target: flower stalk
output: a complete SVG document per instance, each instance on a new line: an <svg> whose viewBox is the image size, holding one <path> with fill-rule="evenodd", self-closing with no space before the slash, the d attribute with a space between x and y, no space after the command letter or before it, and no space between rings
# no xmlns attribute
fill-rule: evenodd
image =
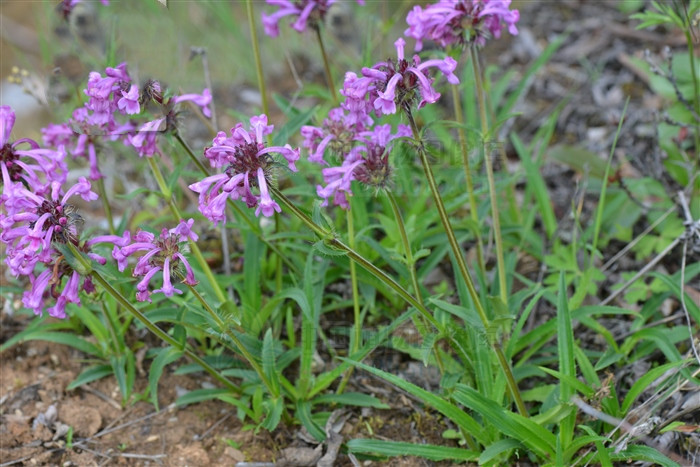
<svg viewBox="0 0 700 467"><path fill-rule="evenodd" d="M478 211L478 207L474 193L474 185L472 177L472 172L469 159L469 155L466 136L464 127L465 123L459 91L459 87L453 86L451 88L455 117L458 124L458 135L464 171L470 208L470 216L476 227L477 262L480 270L485 271L485 263L483 253L483 243L480 230L480 224Z"/></svg>
<svg viewBox="0 0 700 467"><path fill-rule="evenodd" d="M236 394L241 394L242 392L240 388L217 371L183 344L178 342L146 317L142 312L137 309L98 272L93 269L91 264L73 244L69 243L67 245L74 257L80 264L84 270L86 275L89 274L93 280L101 285L105 291L115 298L119 304L136 318L150 331L159 338L170 345L181 350L183 354L202 367L208 373L227 388Z"/></svg>
<svg viewBox="0 0 700 467"><path fill-rule="evenodd" d="M408 119L415 139L417 150L423 166L425 175L427 180L444 229L461 275L466 285L476 311L484 327L488 331L490 327L490 322L482 305L465 261L464 256L458 243L435 180L420 133L410 107L402 107ZM528 414L518 388L510 366L498 343L492 342L491 344L496 354L505 376L512 395L521 414L527 418Z"/></svg>
<svg viewBox="0 0 700 467"><path fill-rule="evenodd" d="M505 267L503 244L500 225L500 217L498 205L492 164L488 149L490 142L489 126L488 122L484 88L478 61L478 55L476 50L473 46L471 49L471 59L474 73L478 105L481 124L483 145L483 155L486 168L490 197L490 201L496 248L497 262L499 285L499 295L502 302L507 308L508 302L508 297Z"/></svg>
<svg viewBox="0 0 700 467"><path fill-rule="evenodd" d="M328 86L334 105L337 106L339 102L338 97L333 78L328 57L325 48L319 25L313 29L315 29L319 46L323 61L324 66L324 70Z"/></svg>
<svg viewBox="0 0 700 467"><path fill-rule="evenodd" d="M414 307L434 326L439 330L443 330L442 326L433 316L428 309L385 272L378 268L371 262L338 239L334 237L333 233L318 225L305 213L294 205L294 203L290 200L275 187L270 187L271 192L289 212L299 219L329 246L337 249L346 253L349 258L354 261L383 283L392 289L405 301L410 305Z"/></svg>
<svg viewBox="0 0 700 467"><path fill-rule="evenodd" d="M258 87L261 96L263 113L267 115L269 114L269 107L267 94L262 65L262 60L259 47L259 43L257 36L256 22L253 13L252 0L246 0L246 10L249 29L251 36L251 43L253 50L253 54L255 62L256 75L258 83Z"/></svg>

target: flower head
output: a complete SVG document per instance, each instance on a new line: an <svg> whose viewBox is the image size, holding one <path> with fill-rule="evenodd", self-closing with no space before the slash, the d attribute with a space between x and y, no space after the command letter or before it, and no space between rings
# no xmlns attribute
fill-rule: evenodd
<svg viewBox="0 0 700 467"><path fill-rule="evenodd" d="M481 46L485 45L487 38L492 36L499 39L503 27L507 26L511 35L518 35L516 24L520 18L518 10L509 10L511 0L441 0L424 8L416 5L409 13L406 20L409 26L405 31L405 35L416 39L416 51L421 50L423 40L429 39L444 47L455 44L462 45L473 43Z"/></svg>
<svg viewBox="0 0 700 467"><path fill-rule="evenodd" d="M335 204L349 210L348 196L352 196L351 183L355 179L363 185L376 191L387 189L391 185L392 170L389 159L393 140L398 138L411 136L411 129L404 125L399 125L396 133L392 133L391 124L377 125L374 129L360 133L356 139L357 144L350 150L343 160L341 166L324 168L322 172L327 186L317 185L317 195L324 199L322 205L327 206L329 198L333 198Z"/></svg>
<svg viewBox="0 0 700 467"><path fill-rule="evenodd" d="M396 62L389 60L375 64L372 68L363 68L361 78L353 73L347 73L342 92L346 99L345 104L346 108L362 108L367 106L365 102L369 96L369 102L374 108L375 112L379 115L396 113L397 105L402 107L409 108L416 102L419 109L427 103L435 103L441 95L433 87L433 79L429 75L429 68L437 68L447 79L450 84L458 84L459 80L454 73L458 63L450 57L441 60L437 59L422 62L416 54L410 62L404 58L405 39L399 38L395 43L397 51L397 58Z"/></svg>
<svg viewBox="0 0 700 467"><path fill-rule="evenodd" d="M271 154L280 154L284 159L289 170L296 171L295 162L300 158L299 149L294 149L290 146L266 146L264 136L271 133L273 126L267 124L267 118L264 114L250 119L250 129L246 130L240 123L231 129L231 137L220 131L214 139L212 146L205 149L204 155L209 160L212 167L223 168L223 173L212 175L188 187L199 194L199 208L203 215L213 222L217 223L225 219L224 208L227 199L243 199L249 208L256 207L256 215L262 214L267 218L275 211L279 212L281 207L269 196L268 185L274 174L275 169L283 163L274 160ZM259 194L252 193L256 187Z"/></svg>
<svg viewBox="0 0 700 467"><path fill-rule="evenodd" d="M100 241L113 241L115 245L113 256L118 262L119 271L123 271L126 266L126 259L137 252L141 253L133 270L133 277L142 277L137 286L137 300L142 301L151 301L150 297L152 293L161 293L169 297L183 292L173 286L171 278L174 275L182 278L182 282L188 285L197 285L193 270L182 252L186 252L188 239L197 239L196 234L190 230L194 221L190 219L186 223L183 219L177 227L168 230L163 228L158 238L152 233L140 230L134 235L133 242L128 234L123 237L104 236ZM153 278L162 271L162 286L150 292L149 286Z"/></svg>
<svg viewBox="0 0 700 467"><path fill-rule="evenodd" d="M269 15L265 13L262 14L262 21L266 35L274 37L279 36L279 21L284 17L289 16L293 18L291 27L301 33L305 31L308 25L314 29L318 29L319 23L323 21L330 7L337 0L300 0L296 1L286 0L266 0L267 4L276 6L280 9ZM364 5L364 0L357 0L358 4Z"/></svg>
<svg viewBox="0 0 700 467"><path fill-rule="evenodd" d="M65 150L61 147L55 150L43 148L35 141L25 138L11 142L10 137L15 121L15 114L12 108L8 106L0 106L0 178L3 188L0 198L0 206L4 206L11 210L19 208L23 201L14 196L15 188L22 186L35 193L41 193L47 190L48 185L52 182L64 183L67 173L67 167L65 161ZM15 199L11 203L10 199Z"/></svg>
<svg viewBox="0 0 700 467"><path fill-rule="evenodd" d="M351 149L359 133L365 130L367 120L364 117L359 120L344 108L340 107L329 111L328 118L323 121L322 126L318 127L310 126L302 126L301 130L301 134L304 138L303 146L309 149L309 161L324 164L328 164L324 159L324 153L328 150L336 154L343 155L348 153Z"/></svg>
<svg viewBox="0 0 700 467"><path fill-rule="evenodd" d="M89 182L83 177L64 193L59 182L52 181L50 195L41 196L22 187L17 189L16 198L24 200L21 207L8 215L0 217L0 241L6 245L6 261L11 273L17 276L27 276L32 284L31 289L24 294L22 303L37 314L42 315L47 299L51 298L57 301L48 311L51 316L65 318L65 308L68 303L80 303L78 295L82 276L70 267L56 248L54 244L70 244L97 260L91 253L88 246L79 243L79 237L83 221L74 206L67 202L76 193L89 202L98 197L91 189ZM88 275L82 279L82 289L89 292L95 289ZM37 268L41 269L40 264L44 265L44 270L37 274ZM61 290L64 277L68 279Z"/></svg>

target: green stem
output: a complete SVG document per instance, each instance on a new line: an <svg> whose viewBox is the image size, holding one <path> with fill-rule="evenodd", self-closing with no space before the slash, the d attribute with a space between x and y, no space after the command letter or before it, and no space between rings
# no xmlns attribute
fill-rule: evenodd
<svg viewBox="0 0 700 467"><path fill-rule="evenodd" d="M370 273L376 278L395 291L402 299L415 308L434 326L440 331L443 331L443 327L432 315L428 309L424 306L390 276L354 250L333 236L333 233L318 225L305 213L298 208L282 193L275 187L269 187L270 191L279 202L292 214L300 220L329 246L345 252L348 257Z"/></svg>
<svg viewBox="0 0 700 467"><path fill-rule="evenodd" d="M330 93L334 103L337 106L339 102L329 62L320 31L320 27L316 27L315 29L324 65L324 69Z"/></svg>
<svg viewBox="0 0 700 467"><path fill-rule="evenodd" d="M515 189L513 183L508 183L506 186L507 193L506 194L506 200L508 204L508 211L511 219L514 219L518 225L522 225L522 212L518 207L516 202L517 198L515 194ZM485 89L485 98L486 106L490 120L491 121L496 121L496 117L489 93L488 94L488 89ZM498 143L497 149L501 164L504 169L507 168L507 157L504 145ZM481 80L487 85L486 80Z"/></svg>
<svg viewBox="0 0 700 467"><path fill-rule="evenodd" d="M416 298L422 304L424 303L422 297L418 280L415 268L415 260L414 260L410 244L406 231L402 216L395 198L391 192L392 191L385 191L390 202L394 216L401 238L408 268Z"/></svg>
<svg viewBox="0 0 700 467"><path fill-rule="evenodd" d="M460 272L463 278L477 313L484 327L485 332L489 333L490 323L482 305L470 274L467 268L462 251L458 243L445 208L427 157L427 152L410 108L404 106L404 110L410 124L424 171L427 180L444 229ZM528 414L508 362L497 344L491 343L494 348L510 389L511 393L521 414L527 418Z"/></svg>
<svg viewBox="0 0 700 467"><path fill-rule="evenodd" d="M354 354L361 346L362 330L362 325L360 313L359 293L356 269L356 265L354 262L350 262L351 283L353 300L353 311L355 327L355 337L351 349ZM356 249L353 214L349 208L346 212L347 225L348 231L348 241L350 249Z"/></svg>
<svg viewBox="0 0 700 467"><path fill-rule="evenodd" d="M470 163L466 136L464 127L465 123L463 114L461 101L458 86L450 86L451 88L456 120L458 124L458 132L464 170L470 207L470 215L476 227L477 255L477 259L478 265L481 271L486 271L483 253L483 244L481 236L478 208L474 192L474 188Z"/></svg>
<svg viewBox="0 0 700 467"><path fill-rule="evenodd" d="M354 335L350 349L350 354L356 353L361 346L362 332L362 325L359 298L359 292L357 278L356 265L354 261L350 261L351 289L352 289L353 309L354 322L353 325ZM347 209L346 213L349 247L355 250L355 242L354 221L351 209ZM336 391L337 394L342 394L354 370L354 366L351 366L345 374L340 382Z"/></svg>
<svg viewBox="0 0 700 467"><path fill-rule="evenodd" d="M251 38L251 45L252 45L259 91L261 95L263 113L269 116L269 108L265 82L263 73L262 62L257 35L256 22L254 16L252 4L252 0L246 0L246 7L247 17Z"/></svg>
<svg viewBox="0 0 700 467"><path fill-rule="evenodd" d="M196 242L190 239L189 242L191 252L194 256L200 266L213 290L218 300L223 303L229 300L221 288L212 271L209 265L206 261ZM167 186L160 170L153 157L147 159L161 191L163 197L168 203L170 209L178 222L184 220L172 197L172 192ZM236 309L235 301L231 300L232 307Z"/></svg>
<svg viewBox="0 0 700 467"><path fill-rule="evenodd" d="M277 246L264 238L262 232L259 227L250 220L236 203L229 199L227 202L228 206L232 209L239 219L242 219L248 227L269 249L277 254L285 263L293 274L298 275L299 273L298 268L281 252ZM175 132L174 135L177 141L178 141L192 161L205 176L209 175L208 170L197 157L186 142L182 138L179 133Z"/></svg>
<svg viewBox="0 0 700 467"><path fill-rule="evenodd" d="M505 306L508 307L508 298L503 245L500 224L500 218L498 205L492 164L488 149L490 141L489 126L486 105L484 95L483 81L481 75L476 48L472 46L471 51L472 66L474 73L477 97L480 116L483 144L483 154L486 167L489 188L493 227L495 237L500 298Z"/></svg>
<svg viewBox="0 0 700 467"><path fill-rule="evenodd" d="M104 178L99 178L96 182L103 208L107 221L110 234L115 235L116 231L114 224L113 215L111 210L111 206L108 199L104 182Z"/></svg>
<svg viewBox="0 0 700 467"><path fill-rule="evenodd" d="M106 292L110 294L122 307L128 311L155 335L165 342L176 348L180 349L185 355L199 365L214 378L237 395L242 393L240 388L218 372L212 367L189 349L185 345L178 342L146 317L142 312L137 309L103 277L97 271L93 270L92 265L82 253L78 251L75 246L69 242L66 243L77 260L85 270L85 275L90 275L94 281L100 284Z"/></svg>
<svg viewBox="0 0 700 467"><path fill-rule="evenodd" d="M694 95L693 102L696 115L700 115L700 83L697 76L696 70L693 39L688 28L683 32L685 32L686 39L689 51L690 69L694 87ZM695 149L696 155L700 153L700 122L695 122ZM696 166L700 163L699 161L700 157L695 157L694 160Z"/></svg>
<svg viewBox="0 0 700 467"><path fill-rule="evenodd" d="M489 320L481 303L473 281L469 272L462 252L457 240L435 180L420 133L410 109L405 107L404 109L410 124L424 171L427 180L444 229L456 261L458 266L459 271L465 283L478 315L486 330L489 326Z"/></svg>
<svg viewBox="0 0 700 467"><path fill-rule="evenodd" d="M231 340L258 375L270 394L274 397L278 397L279 393L266 376L262 368L254 357L246 348L234 332L231 331L228 325L224 322L195 288L189 284L188 287L200 303L215 321L218 327L224 331L227 337Z"/></svg>
<svg viewBox="0 0 700 467"><path fill-rule="evenodd" d="M413 288L417 299L422 305L424 304L415 267L415 262L403 219L397 202L391 191L386 190L386 193L391 205L395 220L399 230L402 241L406 261L409 271ZM444 365L440 356L438 347L437 346L438 340L436 340L433 349L437 365L441 374L444 374Z"/></svg>

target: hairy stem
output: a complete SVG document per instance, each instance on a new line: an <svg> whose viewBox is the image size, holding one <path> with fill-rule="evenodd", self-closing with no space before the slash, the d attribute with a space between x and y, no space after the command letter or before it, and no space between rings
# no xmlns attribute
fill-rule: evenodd
<svg viewBox="0 0 700 467"><path fill-rule="evenodd" d="M255 61L256 74L258 83L258 88L261 95L263 113L268 116L269 112L269 107L267 94L262 65L262 62L257 35L256 23L253 12L252 0L246 0L246 5L247 19L251 36L251 44L253 48L253 53Z"/></svg>
<svg viewBox="0 0 700 467"><path fill-rule="evenodd" d="M322 37L320 30L320 27L316 27L315 29L324 65L324 69L330 93L333 101L336 107L339 103L338 97L333 78L328 57L325 49Z"/></svg>
<svg viewBox="0 0 700 467"><path fill-rule="evenodd" d="M483 143L483 154L486 167L488 184L489 188L493 227L495 237L500 298L507 308L508 302L508 295L505 269L504 252L500 224L500 217L492 164L489 152L490 136L486 105L484 94L485 94L481 73L478 62L478 55L475 47L471 47L471 53L472 65L474 72L478 105L480 117Z"/></svg>
<svg viewBox="0 0 700 467"><path fill-rule="evenodd" d="M451 86L453 103L455 112L455 117L458 124L458 133L463 165L465 176L470 207L470 216L476 226L476 232L477 260L480 270L485 271L485 263L483 253L483 242L481 237L480 224L478 212L478 207L474 193L474 186L472 176L472 171L470 166L469 155L466 136L464 125L465 125L460 95L458 86Z"/></svg>
<svg viewBox="0 0 700 467"><path fill-rule="evenodd" d="M458 243L452 227L441 196L438 189L437 184L427 157L427 153L421 135L409 107L404 107L404 111L409 121L426 177L444 229L461 275L465 283L477 313L486 331L490 330L490 323L479 297L470 274L467 268L464 256ZM509 364L500 348L495 342L490 343L495 351L505 376L512 395L521 414L527 418L528 414Z"/></svg>

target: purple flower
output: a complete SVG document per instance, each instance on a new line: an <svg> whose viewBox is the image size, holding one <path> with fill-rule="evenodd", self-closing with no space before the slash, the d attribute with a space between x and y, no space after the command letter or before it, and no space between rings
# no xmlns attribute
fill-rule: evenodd
<svg viewBox="0 0 700 467"><path fill-rule="evenodd" d="M164 130L162 127L167 118L163 117L158 119L148 122L140 126L137 132L131 132L127 134L124 141L126 145L129 145L136 149L137 152L140 157L150 157L159 152L156 142L157 135Z"/></svg>
<svg viewBox="0 0 700 467"><path fill-rule="evenodd" d="M391 151L392 141L398 138L411 136L411 129L404 125L399 125L396 133L391 133L391 125L377 125L373 130L361 132L356 139L357 143L348 153L339 167L324 168L322 172L327 186L317 185L317 195L324 199L322 206L328 205L329 198L333 197L334 203L345 209L349 209L348 195L352 195L351 182L355 180L377 192L386 189L391 185L392 168L389 162L389 155Z"/></svg>
<svg viewBox="0 0 700 467"><path fill-rule="evenodd" d="M121 92L131 90L128 94L130 101L133 92L138 93L138 88L134 90L127 69L126 63L122 63L115 68L106 68L104 78L100 73L92 71L89 75L87 86L84 92L89 98L85 108L93 112L84 119L88 124L97 126L103 129L107 129L115 123L114 114L117 110L126 115L127 110L133 110L133 104L119 106L119 101L125 97Z"/></svg>
<svg viewBox="0 0 700 467"><path fill-rule="evenodd" d="M210 90L207 88L205 88L202 94L185 94L178 96L172 97L172 102L175 104L186 101L191 101L201 108L203 113L205 117L210 118L211 116L211 111L208 105L211 103L212 97Z"/></svg>
<svg viewBox="0 0 700 467"><path fill-rule="evenodd" d="M409 108L418 100L417 107L420 108L427 103L435 103L441 95L433 87L433 80L429 75L429 68L437 68L447 79L450 84L458 84L459 80L454 73L458 63L450 57L440 60L429 60L422 63L416 54L410 63L404 57L404 51L405 41L400 37L395 43L397 51L397 60L395 64L391 59L376 64L371 68L363 68L361 77L347 72L342 93L346 98L344 107L350 109L362 109L367 107L367 97L375 112L379 115L396 113L397 106Z"/></svg>
<svg viewBox="0 0 700 467"><path fill-rule="evenodd" d="M139 95L139 91L137 85L131 85L129 92L121 91L122 97L118 101L118 106L119 110L126 114L131 115L140 113Z"/></svg>
<svg viewBox="0 0 700 467"><path fill-rule="evenodd" d="M307 126L302 126L301 133L304 138L303 146L309 149L309 161L325 165L329 164L324 159L324 154L327 148L336 154L344 155L348 153L352 146L355 139L359 133L365 130L365 126L366 118L359 119L354 116L350 116L351 113L342 108L335 108L329 111L328 118L324 120L321 127Z"/></svg>
<svg viewBox="0 0 700 467"><path fill-rule="evenodd" d="M424 9L416 5L409 13L406 20L409 26L405 31L405 35L416 39L416 51L422 50L422 41L428 39L434 41L443 47L455 44L463 46L470 43L474 43L480 46L485 45L487 38L491 36L499 38L504 25L508 27L509 32L513 35L518 35L516 24L520 18L518 10L509 10L511 0L441 0L434 4L429 5Z"/></svg>
<svg viewBox="0 0 700 467"><path fill-rule="evenodd" d="M224 168L223 173L210 176L188 187L199 194L199 210L206 218L215 223L225 220L225 206L227 198L244 200L249 208L257 207L256 216L262 212L263 216L268 217L275 211L279 212L281 207L269 196L268 185L276 167L280 165L270 154L278 153L285 159L287 167L292 171L297 171L295 163L300 157L299 150L288 145L266 147L264 136L271 133L273 126L267 124L267 116L264 114L250 119L250 130L245 130L241 123L232 128L230 137L223 132L219 132L213 141L213 146L206 148L204 152L212 167ZM252 192L257 186L258 196Z"/></svg>
<svg viewBox="0 0 700 467"><path fill-rule="evenodd" d="M0 199L0 206L5 206L9 209L18 208L18 205L9 206L9 204L20 203L24 202L20 199L15 200L15 189L14 184L21 183L37 194L45 191L49 183L53 182L64 183L67 173L67 167L65 161L65 152L62 147L55 150L41 148L38 143L30 139L25 138L10 142L10 137L15 121L15 114L10 106L0 106L0 168L3 190Z"/></svg>
<svg viewBox="0 0 700 467"><path fill-rule="evenodd" d="M137 286L137 301L151 301L150 297L151 293L161 293L169 297L183 292L172 285L171 277L175 275L182 278L182 282L192 286L197 284L192 268L182 252L187 250L187 240L198 238L190 229L194 221L190 218L189 222L181 221L178 226L169 230L163 228L159 237L145 231L137 231L131 243L127 233L124 237L110 236L103 237L104 241L113 241L115 245L113 256L118 262L119 271L123 271L126 266L126 258L138 252L144 253L138 259L133 271L134 277L142 277ZM154 276L161 271L163 279L162 286L152 292L149 291L149 285Z"/></svg>
<svg viewBox="0 0 700 467"><path fill-rule="evenodd" d="M12 274L27 276L32 284L31 290L25 292L23 296L23 304L40 316L48 299L55 299L55 305L48 309L50 316L65 318L65 308L68 303L80 304L78 293L80 288L81 276L69 266L62 256L54 247L54 243L70 243L83 252L93 257L87 246L79 244L79 238L82 221L75 208L67 202L75 193L87 201L95 200L97 196L92 190L86 178L82 178L62 195L60 182L52 182L50 196L41 196L22 187L16 187L16 197L24 200L20 210L16 210L9 215L0 217L0 241L6 244L6 262ZM95 288L87 276L83 281L82 290L90 292ZM40 263L44 263L44 270L37 275L35 271ZM63 288L59 293L64 277L68 277Z"/></svg>
<svg viewBox="0 0 700 467"><path fill-rule="evenodd" d="M301 33L305 31L308 24L312 29L317 29L320 22L322 22L329 8L337 0L300 0L296 1L284 0L266 0L268 5L276 6L280 9L270 15L262 13L262 21L265 32L268 36L277 37L279 34L279 21L286 16L291 16L293 20L290 27ZM364 5L364 0L357 0L357 4Z"/></svg>

